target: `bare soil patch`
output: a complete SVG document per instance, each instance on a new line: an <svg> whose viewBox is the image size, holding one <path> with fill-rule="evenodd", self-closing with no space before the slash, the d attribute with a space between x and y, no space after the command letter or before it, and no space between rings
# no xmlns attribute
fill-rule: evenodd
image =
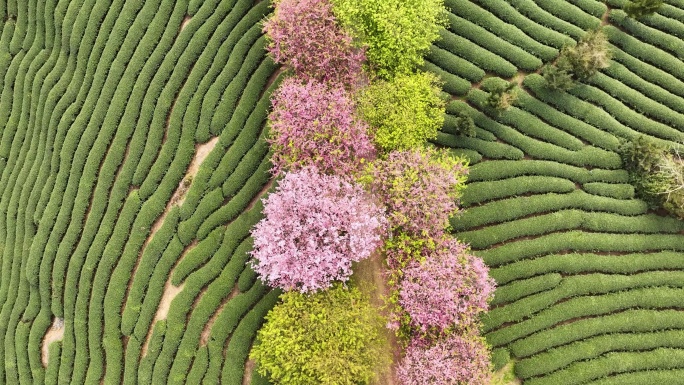
<svg viewBox="0 0 684 385"><path fill-rule="evenodd" d="M43 339L42 348L42 363L44 367L47 367L49 358L49 346L52 342L59 341L63 339L64 330L63 319L57 317L53 319L52 326L48 330Z"/></svg>
<svg viewBox="0 0 684 385"><path fill-rule="evenodd" d="M212 316L207 323L201 335L200 342L200 346L204 346L207 344L211 331L211 329L214 323L223 310L226 304L232 299L240 293L237 282L229 295L225 298Z"/></svg>
<svg viewBox="0 0 684 385"><path fill-rule="evenodd" d="M245 363L245 367L243 380L242 384L245 385L249 385L251 380L255 365L254 361L250 359Z"/></svg>
<svg viewBox="0 0 684 385"><path fill-rule="evenodd" d="M159 320L165 319L167 318L171 303L176 296L182 291L185 285L184 283L177 287L172 285L169 278L166 282L163 295L153 321L148 332L146 340L141 350L141 357L145 357L148 347L150 341L153 333L154 327Z"/></svg>
<svg viewBox="0 0 684 385"><path fill-rule="evenodd" d="M182 23L181 24L179 32L183 31L185 29L192 18L191 16L187 15L186 15Z"/></svg>

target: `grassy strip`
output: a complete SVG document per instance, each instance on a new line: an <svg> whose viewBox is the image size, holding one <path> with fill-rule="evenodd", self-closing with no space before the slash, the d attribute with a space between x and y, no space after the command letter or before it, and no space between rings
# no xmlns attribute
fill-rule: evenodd
<svg viewBox="0 0 684 385"><path fill-rule="evenodd" d="M505 59L520 69L528 71L534 71L542 66L542 61L521 48L506 41L495 34L476 24L465 18L449 13L447 16L449 21L449 29L456 34L473 42L493 53Z"/></svg>
<svg viewBox="0 0 684 385"><path fill-rule="evenodd" d="M524 197L510 198L488 203L480 206L469 207L464 214L451 218L450 222L453 230L461 231L479 226L511 221L523 216L554 211L573 209L594 212L606 212L629 216L639 215L646 212L648 206L641 200L624 200L587 194L579 189L568 194L557 194L553 193Z"/></svg>
<svg viewBox="0 0 684 385"><path fill-rule="evenodd" d="M468 184L468 188L464 192L461 201L462 205L468 206L492 200L511 197L528 193L567 193L575 190L575 184L567 179L543 176L522 176L513 178L494 181L482 182L475 182Z"/></svg>
<svg viewBox="0 0 684 385"><path fill-rule="evenodd" d="M568 44L574 44L574 39L570 37L539 24L523 15L523 12L514 4L508 2L504 3L494 0L476 0L475 2L488 11L492 13L505 22L515 25L528 35L541 43L559 49Z"/></svg>
<svg viewBox="0 0 684 385"><path fill-rule="evenodd" d="M520 322L527 319L533 319L540 312L558 305L562 301L583 296L608 294L640 288L659 287L683 288L684 284L684 272L656 271L630 275L607 275L598 273L566 277L555 287L549 290L522 298L506 306L493 309L484 317L484 331L492 330L506 323L515 322Z"/></svg>
<svg viewBox="0 0 684 385"><path fill-rule="evenodd" d="M616 333L641 333L684 328L684 316L680 310L662 310L630 309L624 311L597 317L579 320L550 329L544 330L513 343L509 346L513 354L520 358L529 357L552 348L587 339L595 336L608 335Z"/></svg>
<svg viewBox="0 0 684 385"><path fill-rule="evenodd" d="M571 231L544 235L537 238L510 243L491 249L481 251L477 254L482 257L488 265L494 266L566 250L580 251L623 252L639 252L665 250L684 251L681 235L671 234L627 234L589 233L581 231Z"/></svg>
<svg viewBox="0 0 684 385"><path fill-rule="evenodd" d="M612 48L613 56L613 61L623 65L639 77L646 81L664 89L668 92L679 97L684 97L684 82L671 74L657 67L631 55L628 53L615 47ZM605 72L610 74L610 69Z"/></svg>
<svg viewBox="0 0 684 385"><path fill-rule="evenodd" d="M469 20L491 32L507 31L499 37L519 47L546 62L553 60L559 53L557 49L541 43L532 38L516 25L510 24L500 19L492 13L467 0L446 0L445 4L453 14L460 16Z"/></svg>
<svg viewBox="0 0 684 385"><path fill-rule="evenodd" d="M605 74L627 86L639 92L660 104L680 113L684 113L684 98L675 94L660 86L641 77L628 68L618 62L613 62L610 67L604 70ZM607 76L599 76L590 81L594 85L601 87L601 83L607 84L606 79Z"/></svg>
<svg viewBox="0 0 684 385"><path fill-rule="evenodd" d="M487 141L477 138L458 136L442 132L438 132L437 138L434 141L434 143L451 148L466 149L473 150L486 157L493 159L501 159L518 160L524 158L524 153L517 148L504 143Z"/></svg>
<svg viewBox="0 0 684 385"><path fill-rule="evenodd" d="M613 352L585 363L577 363L544 377L530 379L525 382L529 385L553 385L561 383L571 385L585 383L590 380L594 380L618 373L659 369L678 369L684 365L684 350L667 348L659 348L650 351L642 352Z"/></svg>
<svg viewBox="0 0 684 385"><path fill-rule="evenodd" d="M624 183L628 182L628 173L624 170L613 170L595 169L587 170L586 168L573 166L553 161L533 160L526 160L525 162L509 161L496 161L483 163L476 166L472 167L469 177L469 182L480 181L496 180L525 175L541 175L554 176L571 180L577 183L599 182L616 183Z"/></svg>
<svg viewBox="0 0 684 385"><path fill-rule="evenodd" d="M495 293L495 296L491 303L492 306L513 302L533 294L553 289L559 285L563 279L561 275L557 273L551 273L549 274L541 275L526 279L519 280L506 285L499 285Z"/></svg>
<svg viewBox="0 0 684 385"><path fill-rule="evenodd" d="M684 57L684 43L681 39L666 33L662 32L657 29L647 26L642 23L627 16L625 12L621 10L611 10L609 19L615 26L620 27L626 32L644 42L664 50L678 58Z"/></svg>
<svg viewBox="0 0 684 385"><path fill-rule="evenodd" d="M620 92L620 96L630 101L634 106L638 105L639 110L646 112L650 116L655 116L667 123L675 125L674 127L653 120L633 110L610 95L606 92L594 87L584 86L586 87L577 87L569 92L582 100L593 103L600 106L606 111L616 118L622 124L635 130L664 140L677 141L684 139L684 133L678 130L676 126L684 128L684 123L681 116L666 108L664 108L658 104L651 101L634 91L616 86L613 90L614 93Z"/></svg>
<svg viewBox="0 0 684 385"><path fill-rule="evenodd" d="M500 286L516 280L524 279L538 275L553 273L575 274L590 273L623 274L632 274L647 271L684 269L684 262L681 258L681 253L666 251L644 254L638 253L621 256L573 253L557 255L548 255L530 260L523 260L490 270L491 275Z"/></svg>
<svg viewBox="0 0 684 385"><path fill-rule="evenodd" d="M584 30L594 29L600 27L602 13L593 15L585 11L580 7L570 2L556 2L552 0L535 0L538 6L551 14L558 19L567 21L567 22ZM598 7L594 12L599 11Z"/></svg>
<svg viewBox="0 0 684 385"><path fill-rule="evenodd" d="M589 382L588 384L595 385L640 385L650 383L666 384L675 385L680 385L684 384L684 370L679 369L665 370L658 370L648 369L650 370L626 373L612 375L608 377L594 381Z"/></svg>
<svg viewBox="0 0 684 385"><path fill-rule="evenodd" d="M526 77L524 81L524 85L533 92L534 96L543 101L557 108L561 111L584 121L589 124L602 129L618 137L627 138L634 138L644 133L642 131L645 127L639 126L637 131L624 125L609 113L582 99L570 93L549 90L545 85L545 81L540 75L534 74ZM588 90L589 87L576 87L573 93L581 95L583 97L590 97L597 100L610 96L596 89L592 91ZM639 119L645 121L649 127L654 126L651 130L669 132L673 129L660 125L654 124L654 122L639 115ZM612 103L608 101L610 107L623 112L627 111L632 112L623 105L614 101L614 98ZM663 144L669 143L657 137L648 136L653 140Z"/></svg>
<svg viewBox="0 0 684 385"><path fill-rule="evenodd" d="M684 80L684 69L681 65L681 60L662 50L652 45L643 42L623 32L617 28L612 26L607 26L603 28L611 43L633 56L653 65L659 68L681 80Z"/></svg>
<svg viewBox="0 0 684 385"><path fill-rule="evenodd" d="M440 32L440 37L435 43L435 45L451 52L456 55L461 57L474 64L485 71L494 73L500 76L507 78L514 76L517 72L517 67L512 63L463 37L454 34L443 28Z"/></svg>
<svg viewBox="0 0 684 385"><path fill-rule="evenodd" d="M585 296L573 298L541 311L533 317L507 327L488 333L487 341L495 347L504 345L546 329L551 328L559 323L579 317L599 316L622 310L633 308L650 309L666 309L681 306L681 299L684 289L679 288L656 287L658 288L641 288L614 293L592 296ZM486 326L488 321L485 316L484 321Z"/></svg>
<svg viewBox="0 0 684 385"><path fill-rule="evenodd" d="M619 141L612 135L596 127L590 125L578 119L563 113L555 108L533 97L529 94L525 92L521 92L516 103L516 107L533 115L547 123L547 124L562 130L579 139L585 140L595 146L611 151L616 151L619 145Z"/></svg>
<svg viewBox="0 0 684 385"><path fill-rule="evenodd" d="M481 229L459 233L459 238L469 243L473 248L483 249L495 244L524 237L538 236L554 232L572 230L582 230L609 233L628 234L665 234L669 233L676 234L684 229L684 223L673 217L661 217L656 215L629 217L608 213L596 213L577 210L562 210L494 225Z"/></svg>
<svg viewBox="0 0 684 385"><path fill-rule="evenodd" d="M603 335L580 341L549 350L517 362L515 367L516 375L524 379L539 375L543 375L563 368L575 362L592 359L613 351L641 351L655 349L660 347L675 348L684 348L684 334L682 330L668 330L650 333L640 333L630 334L624 333Z"/></svg>
<svg viewBox="0 0 684 385"><path fill-rule="evenodd" d="M593 183L587 183L582 186L584 190L591 194L600 196L611 197L617 199L621 199L628 200L634 198L634 186L627 184L611 184L599 182L595 182Z"/></svg>
<svg viewBox="0 0 684 385"><path fill-rule="evenodd" d="M535 140L508 126L498 123L482 114L474 119L477 125L492 132L500 139L517 147L527 154L537 159L552 160L576 166L589 166L607 169L621 168L621 161L618 155L593 146L585 146L577 151L572 151L544 141ZM481 90L473 89L468 94L467 99L484 110L494 114L491 108L486 106L488 94ZM542 136L542 132L537 132L537 136ZM504 119L499 116L499 120Z"/></svg>
<svg viewBox="0 0 684 385"><path fill-rule="evenodd" d="M485 75L485 71L469 61L458 56L451 52L436 45L432 45L428 53L425 58L436 66L448 73L462 78L470 82L479 82Z"/></svg>
<svg viewBox="0 0 684 385"><path fill-rule="evenodd" d="M471 87L471 82L459 76L446 71L429 61L425 61L422 67L422 71L431 72L439 76L439 77L443 83L442 87L443 91L448 93L451 95L459 95L457 96L465 95Z"/></svg>

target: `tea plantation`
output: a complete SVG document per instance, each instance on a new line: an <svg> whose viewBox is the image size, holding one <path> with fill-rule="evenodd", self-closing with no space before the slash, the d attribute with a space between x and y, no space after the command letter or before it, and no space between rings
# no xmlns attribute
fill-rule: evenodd
<svg viewBox="0 0 684 385"><path fill-rule="evenodd" d="M272 188L266 123L272 94L282 78L280 68L267 56L261 22L272 10L267 0L0 0L0 384L267 384L247 359L256 333L281 293L262 283L247 263L252 244L249 229L263 217L261 199ZM452 232L486 262L499 287L483 326L497 369L514 360L515 374L525 385L614 384L684 384L684 221L653 210L636 196L618 151L620 140L644 135L657 143L684 147L684 0L666 0L655 14L634 20L623 11L626 0L446 0L449 24L431 50L423 68L440 76L450 97L444 126L434 143L470 159L471 169L462 205L467 211L451 220ZM539 71L590 29L601 26L609 39L613 58L609 67L568 91L549 90ZM489 92L505 81L519 81L519 99L505 112L488 107ZM474 119L475 136L461 135L458 120L466 116Z"/></svg>

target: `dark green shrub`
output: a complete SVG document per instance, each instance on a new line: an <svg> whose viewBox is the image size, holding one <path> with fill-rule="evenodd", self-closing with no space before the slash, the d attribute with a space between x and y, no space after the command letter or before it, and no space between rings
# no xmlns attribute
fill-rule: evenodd
<svg viewBox="0 0 684 385"><path fill-rule="evenodd" d="M623 141L619 151L626 169L630 172L630 181L635 187L637 196L647 202L652 209L662 207L672 214L684 219L684 162L678 152L671 152L667 147L658 144L648 139L643 135L632 141Z"/></svg>
<svg viewBox="0 0 684 385"><path fill-rule="evenodd" d="M507 84L501 84L497 85L491 90L487 103L490 107L494 108L498 111L502 111L506 110L512 106L517 99L518 95L518 84L514 82L511 82Z"/></svg>
<svg viewBox="0 0 684 385"><path fill-rule="evenodd" d="M476 137L476 127L472 118L466 112L460 112L454 117L447 115L445 121L449 119L451 124L449 125L450 129L449 133L456 135L460 135L470 137Z"/></svg>
<svg viewBox="0 0 684 385"><path fill-rule="evenodd" d="M572 72L572 67L567 57L561 56L554 65L548 64L544 66L541 73L550 88L560 90L568 90L574 87L575 83Z"/></svg>
<svg viewBox="0 0 684 385"><path fill-rule="evenodd" d="M588 30L575 46L566 46L562 49L559 57L554 66L547 65L542 72L550 88L566 90L574 87L574 81L585 81L597 73L600 69L608 67L612 55L608 48L608 37L599 29Z"/></svg>
<svg viewBox="0 0 684 385"><path fill-rule="evenodd" d="M628 16L636 19L644 16L653 14L661 7L664 2L663 0L631 0L625 5L624 10Z"/></svg>

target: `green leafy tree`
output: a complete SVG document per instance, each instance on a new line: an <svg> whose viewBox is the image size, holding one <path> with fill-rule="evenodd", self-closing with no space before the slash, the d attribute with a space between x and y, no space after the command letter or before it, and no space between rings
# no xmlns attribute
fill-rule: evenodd
<svg viewBox="0 0 684 385"><path fill-rule="evenodd" d="M544 66L541 73L550 88L560 90L566 91L572 88L576 85L575 79L573 77L573 70L569 60L568 60L567 56L560 56L554 65L548 64Z"/></svg>
<svg viewBox="0 0 684 385"><path fill-rule="evenodd" d="M459 112L455 117L455 128L456 130L455 134L464 136L469 137L476 137L476 126L473 119L467 113L463 112Z"/></svg>
<svg viewBox="0 0 684 385"><path fill-rule="evenodd" d="M504 111L511 107L513 103L517 100L518 96L518 90L517 83L513 82L509 82L511 83L498 85L493 88L487 101L487 104L492 107L499 111Z"/></svg>
<svg viewBox="0 0 684 385"><path fill-rule="evenodd" d="M576 46L566 48L568 59L573 70L573 74L576 79L580 81L584 81L588 79L601 69L609 67L612 56L609 49L609 42L607 36L599 29L590 30L581 38Z"/></svg>
<svg viewBox="0 0 684 385"><path fill-rule="evenodd" d="M381 78L390 79L398 74L411 72L423 63L423 56L429 49L431 45L439 36L440 28L446 25L446 10L442 0L332 0L335 15L357 40L361 45L367 47L366 54L372 70Z"/></svg>
<svg viewBox="0 0 684 385"><path fill-rule="evenodd" d="M416 74L400 75L389 81L379 81L372 84L361 92L359 96L358 108L365 121L369 123L370 130L373 134L376 147L383 152L388 152L394 150L404 150L421 146L428 140L436 138L438 130L444 125L445 101L442 97L438 79L433 73L418 73Z"/></svg>
<svg viewBox="0 0 684 385"><path fill-rule="evenodd" d="M628 16L636 19L644 16L653 14L661 7L664 2L663 0L630 0L626 5L624 9Z"/></svg>
<svg viewBox="0 0 684 385"><path fill-rule="evenodd" d="M643 136L631 141L623 141L619 149L624 165L630 174L630 181L634 186L638 197L642 199L653 209L662 207L675 216L684 219L684 161L678 151L672 151L667 147L656 143Z"/></svg>
<svg viewBox="0 0 684 385"><path fill-rule="evenodd" d="M600 69L609 67L612 55L609 49L609 42L606 35L599 29L594 29L587 32L579 41L575 46L567 46L562 49L559 57L554 66L546 66L542 73L550 87L554 89L568 90L574 86L576 81L585 81L597 73Z"/></svg>
<svg viewBox="0 0 684 385"><path fill-rule="evenodd" d="M310 295L293 292L284 293L281 297L282 302L274 307L266 317L266 322L257 335L257 339L250 356L257 364L257 371L270 379L274 385L360 385L367 384L374 378L374 373L390 364L384 361L383 321L367 297L354 287L348 289L337 283L332 289Z"/></svg>

